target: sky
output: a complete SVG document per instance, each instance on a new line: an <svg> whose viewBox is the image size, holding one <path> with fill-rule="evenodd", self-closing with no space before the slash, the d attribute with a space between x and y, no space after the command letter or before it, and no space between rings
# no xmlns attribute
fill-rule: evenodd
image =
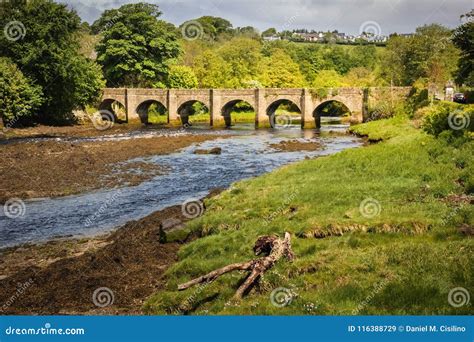
<svg viewBox="0 0 474 342"><path fill-rule="evenodd" d="M388 35L395 32L400 33L410 33L423 24L438 23L453 28L460 24L460 15L469 12L474 6L474 0L290 0L141 0L159 5L163 13L162 19L178 25L187 20L193 19L206 15L218 16L229 20L235 27L252 26L262 31L270 27L275 27L278 31L302 28L326 31L338 30L347 34L358 34L365 31L383 35ZM58 0L75 9L82 19L91 23L106 9L117 8L126 3L139 2L131 0Z"/></svg>

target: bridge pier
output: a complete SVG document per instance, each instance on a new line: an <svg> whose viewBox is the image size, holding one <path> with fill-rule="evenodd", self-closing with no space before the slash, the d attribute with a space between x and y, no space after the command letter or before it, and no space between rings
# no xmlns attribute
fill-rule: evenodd
<svg viewBox="0 0 474 342"><path fill-rule="evenodd" d="M310 93L308 89L304 88L303 91L301 99L301 106L300 104L302 118L301 119L301 128L304 129L312 129L316 128L315 119L313 116L313 109L312 98Z"/></svg>
<svg viewBox="0 0 474 342"><path fill-rule="evenodd" d="M255 128L270 128L271 126L270 122L270 118L267 114L267 106L265 96L265 89L261 89L257 88L259 89L255 89L255 108L254 106L255 114Z"/></svg>
<svg viewBox="0 0 474 342"><path fill-rule="evenodd" d="M178 114L178 103L175 89L169 89L167 95L167 102L166 106L168 113L168 124L171 126L180 126L183 124Z"/></svg>
<svg viewBox="0 0 474 342"><path fill-rule="evenodd" d="M227 125L222 114L221 109L223 105L222 102L222 98L220 92L220 90L216 89L211 89L210 92L210 102L209 100L210 106L209 110L210 112L210 126L214 128L222 128L227 126Z"/></svg>

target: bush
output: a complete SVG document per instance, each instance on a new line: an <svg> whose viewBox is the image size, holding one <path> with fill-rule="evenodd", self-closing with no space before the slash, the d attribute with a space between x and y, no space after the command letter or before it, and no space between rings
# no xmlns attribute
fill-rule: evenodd
<svg viewBox="0 0 474 342"><path fill-rule="evenodd" d="M7 58L0 58L0 83L2 86L0 89L0 115L5 127L12 127L21 123L21 121L34 115L42 102L42 93L41 88L35 85L18 69L16 65Z"/></svg>
<svg viewBox="0 0 474 342"><path fill-rule="evenodd" d="M423 119L422 128L428 133L437 137L441 135L446 138L455 137L467 136L469 133L474 131L474 105L462 105L449 102L443 102L423 109L417 113L417 116L423 115Z"/></svg>

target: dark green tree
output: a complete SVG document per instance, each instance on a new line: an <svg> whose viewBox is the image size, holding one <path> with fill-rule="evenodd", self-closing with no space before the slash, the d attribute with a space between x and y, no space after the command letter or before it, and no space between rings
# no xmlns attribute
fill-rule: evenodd
<svg viewBox="0 0 474 342"><path fill-rule="evenodd" d="M8 57L18 66L22 73L42 89L43 97L43 103L34 119L44 123L63 123L72 119L72 110L82 107L98 98L103 85L100 69L90 60L79 54L79 48L78 33L80 29L81 21L76 13L68 9L66 5L54 3L50 0L31 0L26 3L9 6L4 6L0 16L0 27L10 27L9 34L0 34L0 55Z"/></svg>
<svg viewBox="0 0 474 342"><path fill-rule="evenodd" d="M19 69L7 58L1 57L0 60L0 89L0 116L5 127L12 127L21 123L33 115L40 106L42 101L42 97L41 88L32 84L31 80L25 77Z"/></svg>
<svg viewBox="0 0 474 342"><path fill-rule="evenodd" d="M460 17L463 18L467 18L467 22L457 28L454 33L453 38L454 43L461 51L456 78L457 83L461 84L465 84L470 87L474 86L474 70L473 66L474 56L474 22L471 20L474 16L474 10L470 10L472 11Z"/></svg>
<svg viewBox="0 0 474 342"><path fill-rule="evenodd" d="M451 41L452 32L444 26L433 24L417 28L415 36L410 37L394 36L389 39L383 60L382 70L386 78L393 81L395 85L410 85L419 80L425 83L435 84L440 86L444 86L445 82L451 78L455 71L459 52Z"/></svg>
<svg viewBox="0 0 474 342"><path fill-rule="evenodd" d="M97 61L102 67L108 85L115 87L121 86L144 87L154 86L165 83L167 78L170 64L174 62L181 52L181 47L179 43L177 30L173 25L158 19L161 14L157 5L142 3L124 5L118 9L105 11L101 17L92 26L94 31L102 31L103 37L96 49L98 54Z"/></svg>
<svg viewBox="0 0 474 342"><path fill-rule="evenodd" d="M198 18L187 21L180 25L180 29L184 38L189 40L200 39L210 41L214 41L220 38L229 38L233 36L234 32L232 25L228 20L219 17L207 16L202 17Z"/></svg>
<svg viewBox="0 0 474 342"><path fill-rule="evenodd" d="M268 37L275 36L277 34L277 30L274 28L270 28L262 32L262 37Z"/></svg>

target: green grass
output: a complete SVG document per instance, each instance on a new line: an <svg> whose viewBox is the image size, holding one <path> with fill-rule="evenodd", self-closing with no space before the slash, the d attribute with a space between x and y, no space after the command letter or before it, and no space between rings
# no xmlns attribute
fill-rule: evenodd
<svg viewBox="0 0 474 342"><path fill-rule="evenodd" d="M463 224L474 225L472 205L461 205L448 200L448 196L468 192L462 180L473 174L473 141L458 148L450 147L445 141L436 139L413 127L406 118L394 118L353 127L353 131L375 140L384 139L381 143L287 166L260 177L239 182L220 195L207 201L205 215L188 223L186 229L202 237L181 247L178 262L167 271L167 288L151 296L145 305L146 312L153 314L170 314L180 307L188 314L254 314L285 315L308 314L324 315L363 314L473 314L472 304L456 308L448 304L448 293L454 287L464 287L474 296L474 239L460 234L457 228ZM194 287L182 292L176 291L176 285L230 263L253 259L252 247L258 236L273 233L281 235L286 231L292 232L292 243L296 258L295 262L280 261L240 303L230 300L246 273L235 272L222 277L202 288ZM295 294L292 303L282 308L271 305L270 293L279 286L289 289ZM364 217L358 208L364 199L375 199L380 205L380 213L372 218ZM177 238L176 233L169 236L169 241Z"/></svg>

